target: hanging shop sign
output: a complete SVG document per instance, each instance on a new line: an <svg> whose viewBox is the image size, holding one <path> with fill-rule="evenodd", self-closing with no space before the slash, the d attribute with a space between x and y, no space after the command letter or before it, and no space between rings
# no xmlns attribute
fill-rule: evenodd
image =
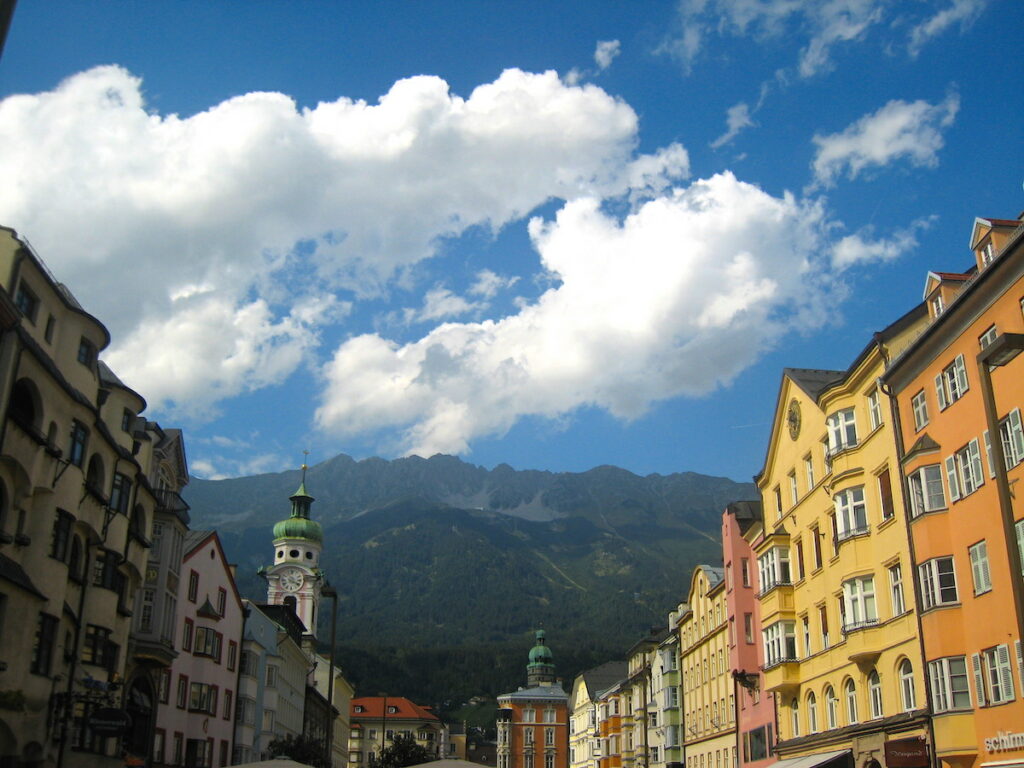
<svg viewBox="0 0 1024 768"><path fill-rule="evenodd" d="M87 720L87 727L96 733L102 735L121 735L131 724L131 717L125 710L112 708L98 708L91 713Z"/></svg>
<svg viewBox="0 0 1024 768"><path fill-rule="evenodd" d="M885 763L888 768L924 768L930 764L927 741L922 738L907 738L902 739L886 741L884 745Z"/></svg>

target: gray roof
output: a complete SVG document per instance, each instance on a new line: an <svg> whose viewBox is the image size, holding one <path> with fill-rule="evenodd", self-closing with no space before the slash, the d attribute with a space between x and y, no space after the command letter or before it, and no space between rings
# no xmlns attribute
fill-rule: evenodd
<svg viewBox="0 0 1024 768"><path fill-rule="evenodd" d="M581 673L583 679L589 693L592 698L599 692L604 690L628 675L628 665L626 661L611 661Z"/></svg>
<svg viewBox="0 0 1024 768"><path fill-rule="evenodd" d="M733 502L727 505L725 512L733 516L736 521L741 533L745 533L752 525L763 520L762 506L760 501L745 500Z"/></svg>
<svg viewBox="0 0 1024 768"><path fill-rule="evenodd" d="M186 554L202 544L209 536L216 532L211 530L190 530L185 534L184 545L184 551Z"/></svg>
<svg viewBox="0 0 1024 768"><path fill-rule="evenodd" d="M845 371L817 369L785 368L783 373L793 380L811 399L816 401L819 394L829 386L847 375Z"/></svg>
<svg viewBox="0 0 1024 768"><path fill-rule="evenodd" d="M568 698L568 694L562 689L560 685L546 685L525 689L521 689L515 692L500 695L498 699L541 699L564 700Z"/></svg>
<svg viewBox="0 0 1024 768"><path fill-rule="evenodd" d="M703 564L699 566L706 573L710 587L715 587L724 580L724 568L720 567L715 567Z"/></svg>

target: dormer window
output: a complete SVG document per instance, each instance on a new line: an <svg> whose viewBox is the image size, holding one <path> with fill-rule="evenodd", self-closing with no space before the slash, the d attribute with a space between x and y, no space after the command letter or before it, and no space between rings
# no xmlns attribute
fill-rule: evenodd
<svg viewBox="0 0 1024 768"><path fill-rule="evenodd" d="M944 310L944 304L941 293L936 293L930 302L933 316L938 317Z"/></svg>
<svg viewBox="0 0 1024 768"><path fill-rule="evenodd" d="M994 248L991 240L988 240L979 250L979 255L982 268L983 267L988 266L994 259Z"/></svg>

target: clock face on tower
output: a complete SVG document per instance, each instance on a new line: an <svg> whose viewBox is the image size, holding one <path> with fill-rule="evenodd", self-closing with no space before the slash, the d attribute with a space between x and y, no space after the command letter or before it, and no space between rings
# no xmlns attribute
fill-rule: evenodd
<svg viewBox="0 0 1024 768"><path fill-rule="evenodd" d="M285 571L281 574L280 580L280 584L283 589L293 592L299 589L303 585L304 579L302 572L297 569L293 568Z"/></svg>

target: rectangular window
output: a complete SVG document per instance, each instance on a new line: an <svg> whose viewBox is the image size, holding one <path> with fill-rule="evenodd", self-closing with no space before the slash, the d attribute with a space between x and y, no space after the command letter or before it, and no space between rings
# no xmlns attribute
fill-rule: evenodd
<svg viewBox="0 0 1024 768"><path fill-rule="evenodd" d="M1004 644L981 651L981 666L984 677L983 686L989 704L994 705L1013 701L1015 697L1009 646Z"/></svg>
<svg viewBox="0 0 1024 768"><path fill-rule="evenodd" d="M86 450L87 441L89 432L87 428L80 422L76 420L72 422L70 438L70 443L68 457L70 463L78 467L82 467Z"/></svg>
<svg viewBox="0 0 1024 768"><path fill-rule="evenodd" d="M209 657L219 661L221 655L222 635L211 628L203 627L198 627L195 631L195 636L194 655Z"/></svg>
<svg viewBox="0 0 1024 768"><path fill-rule="evenodd" d="M91 624L87 625L82 657L82 662L100 666L112 673L116 669L119 646L112 642L110 638L112 633L110 629Z"/></svg>
<svg viewBox="0 0 1024 768"><path fill-rule="evenodd" d="M873 576L853 578L844 582L843 589L845 608L845 621L844 632L872 625L877 624L878 618Z"/></svg>
<svg viewBox="0 0 1024 768"><path fill-rule="evenodd" d="M814 469L812 457L811 457L810 453L803 458L805 475L808 491L814 488L815 482Z"/></svg>
<svg viewBox="0 0 1024 768"><path fill-rule="evenodd" d="M77 356L78 362L86 366L91 368L96 359L96 346L88 339L83 336L80 340Z"/></svg>
<svg viewBox="0 0 1024 768"><path fill-rule="evenodd" d="M190 712L201 712L216 715L216 687L209 684L203 683L193 682L190 687L188 707Z"/></svg>
<svg viewBox="0 0 1024 768"><path fill-rule="evenodd" d="M122 413L121 426L121 430L125 432L130 432L134 421L135 415L130 409L124 408Z"/></svg>
<svg viewBox="0 0 1024 768"><path fill-rule="evenodd" d="M883 520L888 520L893 518L895 514L890 475L888 467L877 475L877 480L879 492L879 496Z"/></svg>
<svg viewBox="0 0 1024 768"><path fill-rule="evenodd" d="M990 591L992 587L991 577L987 552L987 545L984 540L969 547L969 552L971 564L974 594L977 595Z"/></svg>
<svg viewBox="0 0 1024 768"><path fill-rule="evenodd" d="M176 695L176 706L181 709L185 708L188 702L189 680L187 676L179 674Z"/></svg>
<svg viewBox="0 0 1024 768"><path fill-rule="evenodd" d="M922 467L908 476L912 517L916 517L924 513L944 509L946 505L940 468L937 464Z"/></svg>
<svg viewBox="0 0 1024 768"><path fill-rule="evenodd" d="M769 626L763 630L766 663L766 667L785 662L797 660L795 629L795 621L780 621Z"/></svg>
<svg viewBox="0 0 1024 768"><path fill-rule="evenodd" d="M896 564L888 568L889 577L892 615L893 617L901 615L906 611L906 606L903 588L901 564Z"/></svg>
<svg viewBox="0 0 1024 768"><path fill-rule="evenodd" d="M266 668L266 687L271 688L275 688L277 683L277 674L278 670L276 665L268 665Z"/></svg>
<svg viewBox="0 0 1024 768"><path fill-rule="evenodd" d="M937 606L958 603L958 597L953 558L948 556L927 561L919 566L919 573L923 606L923 610L927 610Z"/></svg>
<svg viewBox="0 0 1024 768"><path fill-rule="evenodd" d="M915 427L915 431L919 431L925 427L929 422L928 412L926 398L924 390L921 390L913 397L911 402Z"/></svg>
<svg viewBox="0 0 1024 768"><path fill-rule="evenodd" d="M53 654L56 641L57 631L59 622L57 617L44 613L39 613L37 628L30 666L30 671L35 674L44 675L49 675L51 671Z"/></svg>
<svg viewBox="0 0 1024 768"><path fill-rule="evenodd" d="M992 324L979 338L979 346L982 351L989 346L997 337L998 333L996 326Z"/></svg>
<svg viewBox="0 0 1024 768"><path fill-rule="evenodd" d="M752 613L744 613L744 626L745 642L751 645L754 641L754 637L753 618Z"/></svg>
<svg viewBox="0 0 1024 768"><path fill-rule="evenodd" d="M190 572L188 584L188 601L195 603L197 600L199 581L199 575L195 570L191 570Z"/></svg>
<svg viewBox="0 0 1024 768"><path fill-rule="evenodd" d="M828 440L828 454L833 455L848 448L858 445L855 412L853 408L849 408L834 413L827 418Z"/></svg>
<svg viewBox="0 0 1024 768"><path fill-rule="evenodd" d="M961 354L935 378L935 385L939 409L943 410L964 396L969 388L964 356Z"/></svg>
<svg viewBox="0 0 1024 768"><path fill-rule="evenodd" d="M842 491L834 496L834 500L838 530L837 534L840 541L869 532L863 486Z"/></svg>
<svg viewBox="0 0 1024 768"><path fill-rule="evenodd" d="M810 627L809 618L805 615L802 619L802 626L804 650L804 656L806 657L811 655L811 648Z"/></svg>
<svg viewBox="0 0 1024 768"><path fill-rule="evenodd" d="M776 586L792 584L790 570L789 549L785 547L774 547L758 558L760 585L760 590L762 594Z"/></svg>
<svg viewBox="0 0 1024 768"><path fill-rule="evenodd" d="M238 647L236 641L229 641L229 644L227 660L227 667L229 671L234 671L236 664Z"/></svg>
<svg viewBox="0 0 1024 768"><path fill-rule="evenodd" d="M954 454L945 459L947 478L949 484L951 499L955 501L969 495L977 490L984 482L979 443L977 439L973 439L969 443Z"/></svg>
<svg viewBox="0 0 1024 768"><path fill-rule="evenodd" d="M965 710L971 708L971 702L965 656L942 658L928 663L931 686L933 712L938 713L954 710Z"/></svg>
<svg viewBox="0 0 1024 768"><path fill-rule="evenodd" d="M827 612L827 608L824 604L819 607L819 622L821 630L822 644L822 648L826 649L830 647L830 638Z"/></svg>
<svg viewBox="0 0 1024 768"><path fill-rule="evenodd" d="M126 514L129 506L132 485L132 481L126 476L120 473L115 473L114 475L109 505L110 509L121 514Z"/></svg>
<svg viewBox="0 0 1024 768"><path fill-rule="evenodd" d="M66 561L67 557L72 525L74 518L64 510L58 509L52 532L50 556L62 562Z"/></svg>
<svg viewBox="0 0 1024 768"><path fill-rule="evenodd" d="M1009 470L1024 460L1024 430L1020 410L1015 409L999 423L999 431L1001 443L1003 450L1006 469Z"/></svg>
<svg viewBox="0 0 1024 768"><path fill-rule="evenodd" d="M797 563L797 580L802 580L806 574L805 567L803 544L802 540L796 543Z"/></svg>
<svg viewBox="0 0 1024 768"><path fill-rule="evenodd" d="M22 313L33 325L35 324L40 302L37 296L27 285L23 279L19 284L18 290L16 291L14 303Z"/></svg>
<svg viewBox="0 0 1024 768"><path fill-rule="evenodd" d="M880 391L876 388L869 394L867 399L868 403L869 419L872 430L880 426L883 422Z"/></svg>
<svg viewBox="0 0 1024 768"><path fill-rule="evenodd" d="M782 494L779 486L777 486L773 489L773 493L775 501L777 515L777 519L781 519L783 512Z"/></svg>
<svg viewBox="0 0 1024 768"><path fill-rule="evenodd" d="M798 486L795 471L791 471L788 476L791 500L791 504L795 506L799 499Z"/></svg>
<svg viewBox="0 0 1024 768"><path fill-rule="evenodd" d="M814 570L821 569L823 560L821 546L821 534L819 529L816 525L810 529L813 540Z"/></svg>
<svg viewBox="0 0 1024 768"><path fill-rule="evenodd" d="M193 632L194 624L193 620L185 617L183 626L182 643L182 649L185 651L192 651L192 646Z"/></svg>
<svg viewBox="0 0 1024 768"><path fill-rule="evenodd" d="M152 759L154 763L163 763L164 759L165 729L155 729L152 754Z"/></svg>
<svg viewBox="0 0 1024 768"><path fill-rule="evenodd" d="M224 588L218 588L217 609L218 614L223 617L225 614L226 607L227 593Z"/></svg>
<svg viewBox="0 0 1024 768"><path fill-rule="evenodd" d="M741 565L742 583L744 587L751 587L749 560L748 558L741 558Z"/></svg>

